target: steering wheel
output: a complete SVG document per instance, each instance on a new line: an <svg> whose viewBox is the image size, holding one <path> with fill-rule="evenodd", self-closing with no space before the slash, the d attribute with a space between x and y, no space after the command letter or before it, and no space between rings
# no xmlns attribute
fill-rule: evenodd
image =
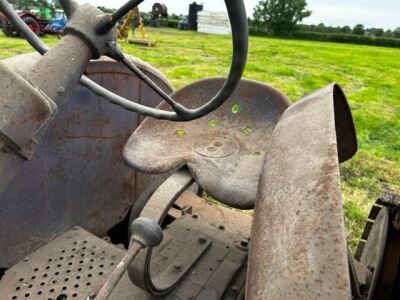
<svg viewBox="0 0 400 300"><path fill-rule="evenodd" d="M115 26L118 20L124 16L132 9L140 4L144 0L129 0L112 14L105 14L96 8L89 5L79 5L75 0L60 0L59 2L68 17L68 23L64 32L65 36L70 34L76 36L86 43L91 50L94 60L104 54L122 63L170 105L173 111L156 109L136 103L112 93L84 76L80 80L80 84L86 87L96 94L106 99L112 103L121 106L126 109L149 117L174 121L188 121L199 118L216 109L224 103L234 91L241 78L246 63L248 48L248 37L247 18L243 0L224 0L226 5L232 30L233 50L231 66L227 79L217 94L211 99L200 107L193 109L185 107L173 99L160 88L126 57L116 43ZM43 56L49 49L29 28L22 20L6 0L0 0L0 9L9 19L11 23L22 36Z"/></svg>

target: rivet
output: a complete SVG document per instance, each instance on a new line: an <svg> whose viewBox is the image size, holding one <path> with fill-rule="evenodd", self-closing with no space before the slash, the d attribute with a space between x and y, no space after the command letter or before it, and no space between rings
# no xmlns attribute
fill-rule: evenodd
<svg viewBox="0 0 400 300"><path fill-rule="evenodd" d="M180 264L175 264L174 263L173 268L175 271L180 271L182 267L182 265Z"/></svg>
<svg viewBox="0 0 400 300"><path fill-rule="evenodd" d="M232 291L237 292L238 291L238 287L235 285L234 285L231 287Z"/></svg>
<svg viewBox="0 0 400 300"><path fill-rule="evenodd" d="M26 256L23 260L24 262L28 262L29 260Z"/></svg>
<svg viewBox="0 0 400 300"><path fill-rule="evenodd" d="M206 236L204 235L200 235L198 241L200 242L198 243L204 244L206 241Z"/></svg>
<svg viewBox="0 0 400 300"><path fill-rule="evenodd" d="M65 93L65 88L63 87L59 87L57 91L58 96L63 96Z"/></svg>

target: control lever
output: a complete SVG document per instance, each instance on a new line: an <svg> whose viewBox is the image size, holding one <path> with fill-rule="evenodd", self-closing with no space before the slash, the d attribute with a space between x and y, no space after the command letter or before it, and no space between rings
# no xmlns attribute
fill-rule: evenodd
<svg viewBox="0 0 400 300"><path fill-rule="evenodd" d="M131 244L126 254L118 264L106 281L95 298L93 300L104 300L108 298L120 280L130 264L142 248L151 247L155 247L160 244L163 238L162 228L155 222L148 218L140 217L133 221L130 227L132 233L131 240Z"/></svg>

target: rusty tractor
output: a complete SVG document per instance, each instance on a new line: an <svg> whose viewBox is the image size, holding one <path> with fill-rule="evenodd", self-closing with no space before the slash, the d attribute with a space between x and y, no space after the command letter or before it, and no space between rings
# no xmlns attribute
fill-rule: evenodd
<svg viewBox="0 0 400 300"><path fill-rule="evenodd" d="M248 47L247 20L243 0L225 0L232 29L233 51L231 68L227 78L208 78L175 91L162 74L138 58L125 55L118 46L115 26L118 20L144 0L130 0L112 14L105 14L88 4L80 5L72 0L59 0L69 20L63 37L51 50L38 38L5 0L0 0L0 10L38 53L21 55L1 61L0 138L0 299L120 299L258 299L400 299L400 267L399 196L388 193L382 195L374 206L355 256L350 255L346 244L340 187L339 164L351 158L357 151L356 135L350 110L343 91L336 83L315 92L292 104L284 94L269 85L242 78ZM254 209L253 217L238 211ZM216 200L211 202L204 200L205 193Z"/></svg>
<svg viewBox="0 0 400 300"><path fill-rule="evenodd" d="M35 34L40 35L43 33L43 30L49 22L48 20L41 20L36 17L33 13L27 12L23 12L19 13L20 17ZM15 29L9 21L7 17L0 13L0 20L2 27L3 33L7 36L11 37L15 37L19 35L18 31Z"/></svg>

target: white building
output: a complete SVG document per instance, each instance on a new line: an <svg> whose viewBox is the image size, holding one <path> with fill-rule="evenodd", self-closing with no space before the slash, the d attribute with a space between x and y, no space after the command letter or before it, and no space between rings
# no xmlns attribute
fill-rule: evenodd
<svg viewBox="0 0 400 300"><path fill-rule="evenodd" d="M230 26L228 14L224 12L203 11L198 13L198 32L206 33L211 34L217 34L226 35L231 33L231 28Z"/></svg>

